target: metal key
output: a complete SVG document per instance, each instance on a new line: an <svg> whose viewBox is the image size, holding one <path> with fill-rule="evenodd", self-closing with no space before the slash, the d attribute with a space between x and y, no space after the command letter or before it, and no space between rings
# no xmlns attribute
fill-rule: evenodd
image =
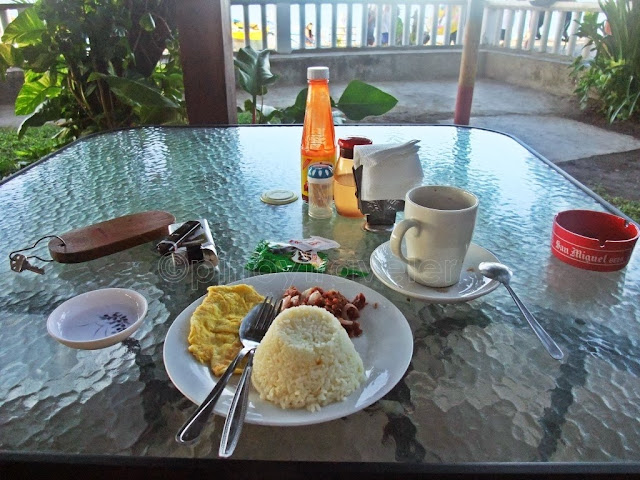
<svg viewBox="0 0 640 480"><path fill-rule="evenodd" d="M21 254L17 254L10 258L10 266L13 271L20 273L25 270L29 270L36 273L41 274L45 273L44 269L30 264L28 258Z"/></svg>

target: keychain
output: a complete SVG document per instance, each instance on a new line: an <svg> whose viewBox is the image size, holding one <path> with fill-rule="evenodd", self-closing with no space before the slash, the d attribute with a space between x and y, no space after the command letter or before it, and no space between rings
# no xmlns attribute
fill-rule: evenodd
<svg viewBox="0 0 640 480"><path fill-rule="evenodd" d="M55 260L51 259L44 259L37 255L30 255L28 257L18 252L25 252L34 249L43 240L49 238L55 238L59 239L63 246L66 245L64 240L60 237L56 235L48 235L40 238L30 247L14 251L9 254L10 264L11 270L20 273L27 270L40 274L44 274L45 272L44 268L38 267L31 264L28 259L35 258L43 262L51 262Z"/></svg>
<svg viewBox="0 0 640 480"><path fill-rule="evenodd" d="M169 233L168 227L175 222L175 218L172 214L162 211L147 211L138 213L127 215L66 232L59 235L46 235L37 240L32 246L14 251L9 254L11 271L20 273L27 270L40 274L44 274L44 269L30 264L29 259L34 258L43 262L78 263L84 262L116 253L165 236ZM43 239L49 239L48 248L52 259L46 259L36 255L26 255L22 253L34 249Z"/></svg>

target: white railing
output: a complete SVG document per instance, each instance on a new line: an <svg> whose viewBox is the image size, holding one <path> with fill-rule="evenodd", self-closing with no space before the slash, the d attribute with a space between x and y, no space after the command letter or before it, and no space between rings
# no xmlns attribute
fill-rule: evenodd
<svg viewBox="0 0 640 480"><path fill-rule="evenodd" d="M247 45L260 49L267 48L283 53L337 49L372 49L388 47L423 48L462 45L467 12L467 0L374 0L367 2L344 0L231 0L231 14L233 25L234 50ZM481 44L487 47L518 51L522 53L537 52L569 56L587 55L583 50L585 41L575 35L578 24L586 12L602 12L597 1L559 1L548 7L536 7L524 0L486 0L484 13Z"/></svg>
<svg viewBox="0 0 640 480"><path fill-rule="evenodd" d="M588 55L584 50L585 41L576 36L578 26L585 13L590 12L600 13L601 9L597 1L558 1L547 7L534 7L528 2L517 0L488 0L485 5L482 32L482 44L503 49L530 52L537 52L571 56Z"/></svg>
<svg viewBox="0 0 640 480"><path fill-rule="evenodd" d="M232 33L234 50L250 45L257 49L269 48L280 53L304 52L309 53L334 49L382 49L387 47L418 48L440 48L462 45L467 13L467 0L373 0L366 2L355 0L231 0ZM481 40L482 46L524 53L537 52L575 57L589 55L584 49L585 41L575 35L579 23L586 12L598 12L604 21L598 1L559 1L548 7L536 7L524 0L487 0L485 4ZM12 1L0 1L0 28L1 32L25 5L20 3L24 0Z"/></svg>
<svg viewBox="0 0 640 480"><path fill-rule="evenodd" d="M248 44L256 48L269 48L281 53L347 48L347 49L396 47L417 48L441 46L462 45L467 8L467 0L415 0L411 1L393 0L374 0L366 2L343 0L231 0L232 32L235 50Z"/></svg>

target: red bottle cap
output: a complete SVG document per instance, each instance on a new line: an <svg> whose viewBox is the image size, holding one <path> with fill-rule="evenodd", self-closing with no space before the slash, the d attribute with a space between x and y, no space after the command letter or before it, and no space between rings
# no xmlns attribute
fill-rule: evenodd
<svg viewBox="0 0 640 480"><path fill-rule="evenodd" d="M351 137L342 138L338 140L338 144L340 148L340 156L346 158L353 159L353 150L356 145L368 145L373 143L369 138L353 136Z"/></svg>
<svg viewBox="0 0 640 480"><path fill-rule="evenodd" d="M363 145L372 144L372 142L369 138L363 137L352 136L350 137L342 138L338 140L338 144L341 148L345 148L352 149L357 145Z"/></svg>

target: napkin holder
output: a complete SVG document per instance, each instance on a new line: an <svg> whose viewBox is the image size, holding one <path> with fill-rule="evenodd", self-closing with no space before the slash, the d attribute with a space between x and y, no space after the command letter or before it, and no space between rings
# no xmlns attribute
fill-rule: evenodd
<svg viewBox="0 0 640 480"><path fill-rule="evenodd" d="M365 230L377 233L387 233L392 231L394 226L397 212L404 210L404 200L399 200L391 199L387 200L365 201L361 199L361 187L362 183L363 165L353 169L356 186L356 195L359 209L366 219L364 226Z"/></svg>

